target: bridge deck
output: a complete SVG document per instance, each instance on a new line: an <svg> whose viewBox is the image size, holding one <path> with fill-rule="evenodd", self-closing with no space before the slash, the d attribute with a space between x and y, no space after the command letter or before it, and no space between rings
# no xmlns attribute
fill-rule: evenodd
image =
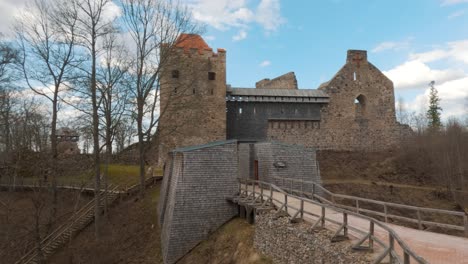
<svg viewBox="0 0 468 264"><path fill-rule="evenodd" d="M420 255L430 263L464 264L468 264L468 239L460 237L453 236L409 228L391 224L386 224L391 228L412 248L414 252ZM367 232L369 226L369 222L363 219L350 215L348 217L348 224L351 226L361 230ZM326 209L326 217L334 220L338 222L342 222L342 214L330 209ZM304 206L304 210L320 216L322 208L319 206L307 203ZM375 235L379 237L383 240L389 239L386 231L375 228ZM293 197L288 197L288 204L300 209L300 200ZM282 193L274 191L273 195L275 199L280 200L285 199ZM313 223L318 220L310 216L304 215L304 220ZM363 235L358 234L350 230L351 239L355 240ZM327 222L325 227L335 230L337 226ZM297 211L291 208L287 211L290 216L294 216ZM280 205L278 201L273 201L276 205Z"/></svg>

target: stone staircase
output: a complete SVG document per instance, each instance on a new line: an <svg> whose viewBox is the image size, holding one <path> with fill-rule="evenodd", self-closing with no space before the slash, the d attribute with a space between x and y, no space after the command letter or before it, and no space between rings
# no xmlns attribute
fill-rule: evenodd
<svg viewBox="0 0 468 264"><path fill-rule="evenodd" d="M41 250L43 255L43 259L46 259L55 253L60 248L70 241L72 237L87 226L94 220L95 210L95 199L93 199L85 205L64 223L41 241ZM15 263L18 264L30 263L31 264L40 263L37 247L34 247ZM119 196L119 192L116 191L117 186L106 193L102 190L101 195L101 200L106 196L107 204L110 205L117 200ZM102 200L100 204L100 211L103 212L104 208L104 200Z"/></svg>

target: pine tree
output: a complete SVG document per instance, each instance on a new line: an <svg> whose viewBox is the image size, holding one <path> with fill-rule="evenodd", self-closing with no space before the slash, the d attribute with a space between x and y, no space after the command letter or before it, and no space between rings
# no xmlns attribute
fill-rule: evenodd
<svg viewBox="0 0 468 264"><path fill-rule="evenodd" d="M441 113L442 109L439 104L441 100L438 95L438 93L435 87L435 81L431 81L429 85L430 87L429 104L429 108L427 112L428 124L429 128L432 129L438 130L442 126L441 121Z"/></svg>

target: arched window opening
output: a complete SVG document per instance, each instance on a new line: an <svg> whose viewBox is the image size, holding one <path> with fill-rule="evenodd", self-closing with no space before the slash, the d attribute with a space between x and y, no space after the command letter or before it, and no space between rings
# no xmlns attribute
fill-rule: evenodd
<svg viewBox="0 0 468 264"><path fill-rule="evenodd" d="M355 104L355 113L356 117L364 117L366 114L366 102L367 100L365 96L361 94L357 97L356 97L354 102Z"/></svg>
<svg viewBox="0 0 468 264"><path fill-rule="evenodd" d="M353 72L353 80L356 81L357 80L357 76L356 72Z"/></svg>

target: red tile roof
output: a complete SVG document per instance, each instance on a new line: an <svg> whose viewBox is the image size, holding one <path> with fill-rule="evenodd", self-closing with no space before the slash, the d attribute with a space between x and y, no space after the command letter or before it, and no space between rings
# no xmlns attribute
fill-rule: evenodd
<svg viewBox="0 0 468 264"><path fill-rule="evenodd" d="M198 49L200 53L204 50L211 50L211 49L201 36L196 34L186 34L182 33L178 38L176 42L175 46L180 48L184 48L185 52L187 52L192 48Z"/></svg>

